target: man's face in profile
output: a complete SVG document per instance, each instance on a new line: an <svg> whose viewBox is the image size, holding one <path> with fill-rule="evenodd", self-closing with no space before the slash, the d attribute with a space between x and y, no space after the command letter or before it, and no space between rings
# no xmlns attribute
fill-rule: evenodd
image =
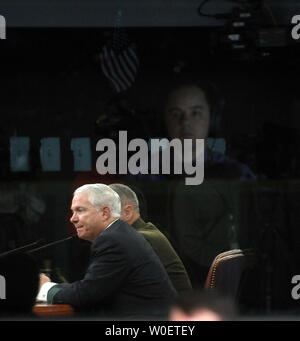
<svg viewBox="0 0 300 341"><path fill-rule="evenodd" d="M90 203L88 193L86 192L82 192L74 195L71 206L72 216L70 220L76 229L78 237L85 240L92 242L95 240L99 233L101 233L104 228L102 218L102 210L98 210Z"/></svg>
<svg viewBox="0 0 300 341"><path fill-rule="evenodd" d="M169 138L190 139L206 139L208 135L210 120L210 109L204 93L199 87L191 85L179 88L172 92L168 97L165 109L165 122Z"/></svg>

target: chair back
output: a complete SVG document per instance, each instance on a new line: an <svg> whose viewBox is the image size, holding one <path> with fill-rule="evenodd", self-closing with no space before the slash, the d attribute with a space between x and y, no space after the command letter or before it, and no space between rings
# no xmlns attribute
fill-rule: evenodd
<svg viewBox="0 0 300 341"><path fill-rule="evenodd" d="M253 250L249 249L245 250L238 249L234 249L222 253L216 256L210 268L206 281L205 285L205 289L210 289L215 290L219 293L223 295L231 297L235 300L237 298L242 281L243 276L247 270L254 264L255 259L255 255Z"/></svg>

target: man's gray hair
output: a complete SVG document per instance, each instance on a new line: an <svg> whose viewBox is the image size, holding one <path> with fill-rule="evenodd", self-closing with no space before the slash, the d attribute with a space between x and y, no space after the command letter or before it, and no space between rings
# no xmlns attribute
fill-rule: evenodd
<svg viewBox="0 0 300 341"><path fill-rule="evenodd" d="M119 195L111 188L104 184L97 183L95 184L87 184L82 186L78 188L74 191L74 195L79 193L86 192L88 193L88 199L91 204L99 211L103 206L109 206L111 211L111 216L116 218L120 218L121 208L121 203Z"/></svg>
<svg viewBox="0 0 300 341"><path fill-rule="evenodd" d="M109 185L109 187L112 189L118 194L121 200L121 205L122 207L127 204L129 204L133 206L136 210L139 210L139 202L136 194L130 187L123 184L117 183Z"/></svg>

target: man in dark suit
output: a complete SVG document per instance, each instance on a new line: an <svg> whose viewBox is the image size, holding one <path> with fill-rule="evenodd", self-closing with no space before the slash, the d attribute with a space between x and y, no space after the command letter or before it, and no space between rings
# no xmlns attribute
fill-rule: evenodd
<svg viewBox="0 0 300 341"><path fill-rule="evenodd" d="M42 274L40 280L40 291L36 299L53 303L63 303L72 305L75 309L95 312L101 311L104 318L125 318L129 319L150 318L164 318L169 302L176 296L176 292L169 279L167 274L155 252L143 237L125 222L119 220L121 208L120 199L117 193L104 184L90 184L79 187L74 193L71 208L73 214L70 220L75 226L78 237L91 242L91 262L83 279L75 282L58 284L50 282L49 278Z"/></svg>
<svg viewBox="0 0 300 341"><path fill-rule="evenodd" d="M121 203L121 219L125 221L132 226L137 231L143 235L145 239L149 242L153 249L160 259L165 268L174 287L177 291L180 294L186 291L192 290L192 286L184 265L171 244L167 238L156 226L149 222L146 223L140 216L139 201L135 192L129 187L123 184L116 183L108 186L120 195Z"/></svg>

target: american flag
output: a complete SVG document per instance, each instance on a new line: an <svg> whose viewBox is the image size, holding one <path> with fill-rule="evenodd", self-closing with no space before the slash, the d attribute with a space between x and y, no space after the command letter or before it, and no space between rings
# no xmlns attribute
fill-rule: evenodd
<svg viewBox="0 0 300 341"><path fill-rule="evenodd" d="M135 81L137 74L139 62L136 52L136 48L134 44L130 42L127 34L124 28L121 27L121 20L122 12L119 10L111 47L105 45L102 49L100 56L101 68L105 76L107 77L115 91L119 93L131 87Z"/></svg>

